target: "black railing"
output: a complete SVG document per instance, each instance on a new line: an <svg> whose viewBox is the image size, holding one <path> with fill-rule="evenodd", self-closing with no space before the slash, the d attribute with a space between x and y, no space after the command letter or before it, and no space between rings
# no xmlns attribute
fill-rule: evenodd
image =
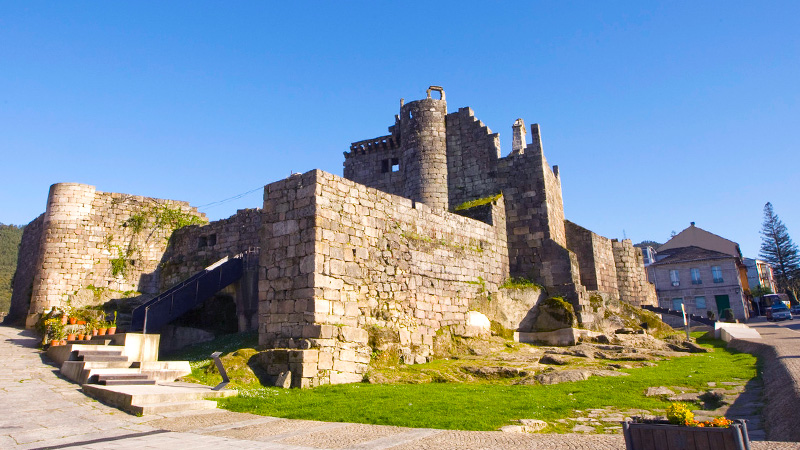
<svg viewBox="0 0 800 450"><path fill-rule="evenodd" d="M233 257L227 257L222 259L180 283L173 286L156 297L133 310L130 331L139 332L156 332L168 323L186 313L212 296L227 286L240 279L243 273L245 254L241 254Z"/></svg>
<svg viewBox="0 0 800 450"><path fill-rule="evenodd" d="M666 308L657 307L649 305L643 305L642 308L659 314L666 314L679 317L683 317L682 311L673 310ZM687 314L687 317L692 321L693 321L708 325L713 327L717 321L712 319L692 314Z"/></svg>

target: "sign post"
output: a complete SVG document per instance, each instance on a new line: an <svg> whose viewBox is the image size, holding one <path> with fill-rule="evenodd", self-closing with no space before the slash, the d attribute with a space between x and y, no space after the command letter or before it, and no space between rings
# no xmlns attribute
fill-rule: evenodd
<svg viewBox="0 0 800 450"><path fill-rule="evenodd" d="M683 320L686 334L686 339L690 341L690 319L689 319L685 309L685 305L681 302L681 308L683 316Z"/></svg>

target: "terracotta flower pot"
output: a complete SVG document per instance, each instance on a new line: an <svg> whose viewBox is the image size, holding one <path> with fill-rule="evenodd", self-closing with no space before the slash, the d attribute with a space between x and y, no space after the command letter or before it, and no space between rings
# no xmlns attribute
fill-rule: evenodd
<svg viewBox="0 0 800 450"><path fill-rule="evenodd" d="M109 327L107 330L107 335L114 335L116 331L116 326L112 326L114 327Z"/></svg>
<svg viewBox="0 0 800 450"><path fill-rule="evenodd" d="M78 320L77 323L77 325L85 325L86 323L86 321L84 320Z"/></svg>
<svg viewBox="0 0 800 450"><path fill-rule="evenodd" d="M71 333L67 335L67 341L72 341L76 340L76 334L72 333Z"/></svg>
<svg viewBox="0 0 800 450"><path fill-rule="evenodd" d="M96 336L98 335L98 331L95 327L93 330L92 328L92 336Z"/></svg>
<svg viewBox="0 0 800 450"><path fill-rule="evenodd" d="M60 341L56 340L51 340L50 342L50 346L53 347L59 346L60 345Z"/></svg>
<svg viewBox="0 0 800 450"><path fill-rule="evenodd" d="M77 334L77 340L79 340L80 341L85 339L85 334L81 333Z"/></svg>
<svg viewBox="0 0 800 450"><path fill-rule="evenodd" d="M98 335L102 336L107 334L107 328L99 328L98 331Z"/></svg>
<svg viewBox="0 0 800 450"><path fill-rule="evenodd" d="M68 320L69 324L71 325L75 325L77 322L77 318L73 317L69 317Z"/></svg>
<svg viewBox="0 0 800 450"><path fill-rule="evenodd" d="M62 315L61 319L62 325L66 325L68 322L68 317L66 315Z"/></svg>

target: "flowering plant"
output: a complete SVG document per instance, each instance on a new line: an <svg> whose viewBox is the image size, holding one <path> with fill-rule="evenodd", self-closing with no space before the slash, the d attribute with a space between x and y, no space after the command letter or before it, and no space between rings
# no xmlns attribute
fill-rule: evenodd
<svg viewBox="0 0 800 450"><path fill-rule="evenodd" d="M672 403L667 410L667 418L672 424L696 427L712 427L727 428L734 422L724 417L718 417L712 420L700 421L694 420L694 415L690 409L689 406L683 403Z"/></svg>

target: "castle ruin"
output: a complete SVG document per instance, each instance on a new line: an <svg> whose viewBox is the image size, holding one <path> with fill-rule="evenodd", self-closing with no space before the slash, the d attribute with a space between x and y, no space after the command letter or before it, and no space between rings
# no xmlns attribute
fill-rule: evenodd
<svg viewBox="0 0 800 450"><path fill-rule="evenodd" d="M530 126L530 143L522 118L513 123L513 146L507 157L501 155L498 135L477 120L469 107L448 114L443 88L431 85L424 99L403 103L387 135L353 143L344 156L344 178L315 169L264 186L263 209L241 210L228 219L202 224L203 215L186 203L99 192L91 186L62 182L51 187L46 212L24 229L9 320L26 319L30 327L45 310L66 304L93 304L126 291L156 294L223 257L259 249L257 264L231 288L238 330L258 329L262 362L273 375L291 369L294 387L361 381L371 357L370 334L377 329L386 331L406 362L424 362L433 355L437 336L446 333L468 334L467 320L470 310L479 310L505 327L522 332L531 332L538 302L546 296L560 296L571 304L580 322L588 327L599 320L596 299L617 298L635 305L656 304L655 288L647 282L641 255L628 240L617 241L600 236L565 219L558 166L550 166L544 156L539 125ZM542 285L545 291L526 292L502 287L510 278L524 278Z"/></svg>

